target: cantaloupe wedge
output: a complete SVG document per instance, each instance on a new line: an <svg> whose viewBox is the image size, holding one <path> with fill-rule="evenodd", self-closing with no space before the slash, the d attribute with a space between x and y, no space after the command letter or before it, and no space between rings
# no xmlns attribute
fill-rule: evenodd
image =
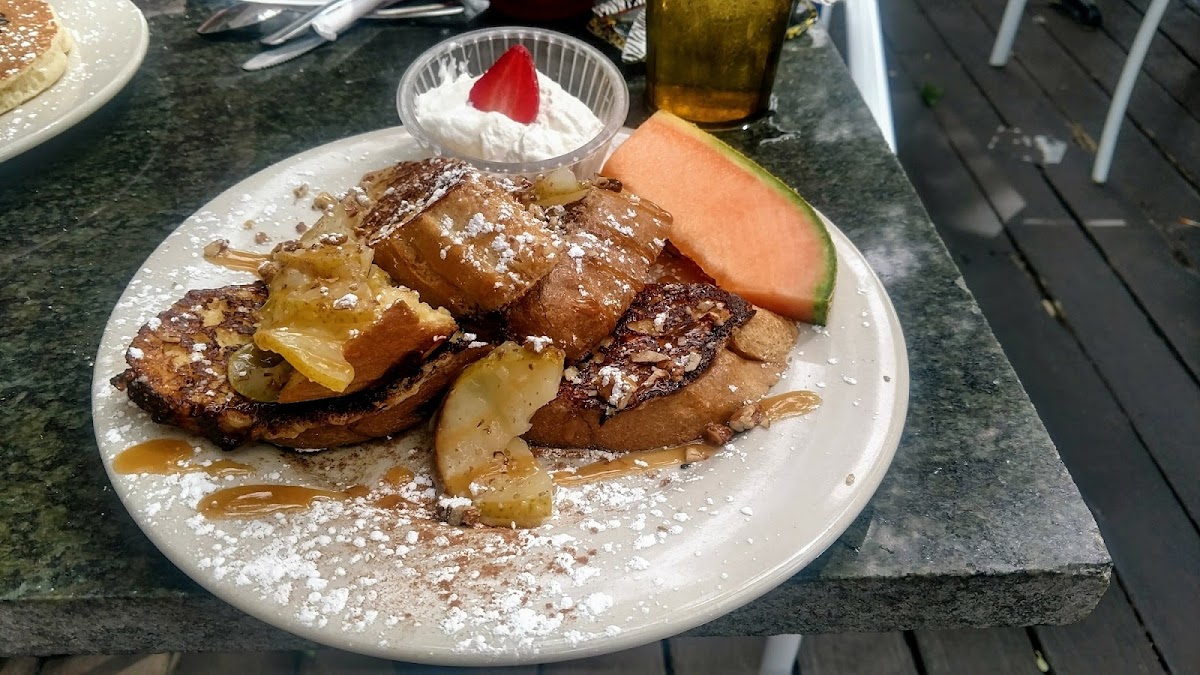
<svg viewBox="0 0 1200 675"><path fill-rule="evenodd" d="M825 324L836 278L836 253L828 232L814 211L796 192L766 170L715 137L669 113L660 110L643 123L610 157L601 173L621 181L632 192L657 203L674 216L670 241L724 289L738 294L757 305L794 319L819 324Z"/></svg>

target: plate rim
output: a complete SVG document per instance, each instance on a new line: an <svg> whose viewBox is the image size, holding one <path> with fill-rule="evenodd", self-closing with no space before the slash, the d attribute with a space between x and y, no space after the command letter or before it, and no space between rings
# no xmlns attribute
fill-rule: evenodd
<svg viewBox="0 0 1200 675"><path fill-rule="evenodd" d="M109 80L92 95L66 110L37 129L0 147L0 162L4 162L46 142L76 125L88 117L109 101L126 86L140 67L148 50L149 38L148 22L140 9L130 0L118 0L112 6L118 11L131 11L136 15L138 31L136 47L113 78ZM37 95L45 94L56 87L58 82ZM102 31L102 41L112 38L108 33ZM13 110L0 114L0 121ZM68 30L77 30L76 26L67 26ZM85 79L79 85L84 86L90 79Z"/></svg>
<svg viewBox="0 0 1200 675"><path fill-rule="evenodd" d="M876 493L893 460L905 426L910 395L910 377L907 347L900 322L886 289L864 255L838 227L818 209L812 208L829 230L840 258L852 254L861 259L866 275L878 288L891 333L895 336L891 346L896 368L893 378L894 400L886 432L881 438L878 456L865 475L856 475L855 490L817 536L804 544L802 555L791 555L748 585L740 586L721 602L715 599L688 608L690 612L677 620L657 622L548 653L539 651L463 652L444 647L415 647L393 644L384 647L357 639L354 634L338 633L347 639L339 642L328 639L333 634L315 626L299 625L280 626L270 612L251 596L233 593L207 578L187 571L195 562L188 556L179 556L160 539L158 530L147 529L126 501L126 491L117 487L118 479L101 448L97 451L116 496L142 532L178 570L213 596L246 614L278 629L327 646L378 657L432 665L487 667L524 665L574 660L633 648L678 635L748 605L773 590L817 559L849 528ZM240 189L245 183L278 175L284 165L300 162L337 151L337 147L370 137L395 135L395 140L413 137L400 125L351 135L290 155L228 186L176 226L137 268L138 272L169 243L172 235L198 214L212 211L211 204ZM112 320L130 288L128 284L112 308L98 348L102 350L115 326ZM92 406L95 413L97 381L108 381L99 352L94 362L92 384ZM99 446L99 420L93 413L93 432ZM633 130L624 126L616 137L622 142Z"/></svg>

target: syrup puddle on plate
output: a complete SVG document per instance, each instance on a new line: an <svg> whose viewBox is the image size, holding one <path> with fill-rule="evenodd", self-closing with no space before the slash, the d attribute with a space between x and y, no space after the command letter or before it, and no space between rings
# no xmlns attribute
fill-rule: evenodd
<svg viewBox="0 0 1200 675"><path fill-rule="evenodd" d="M253 517L269 515L277 512L307 510L317 501L349 501L370 496L372 489L364 485L354 485L342 490L329 490L302 486L262 484L238 486L219 490L202 498L197 506L197 511L209 519ZM405 485L414 478L413 472L401 465L388 470L382 479L381 484L395 488ZM379 496L371 502L373 506L387 510L411 503L399 494L385 494Z"/></svg>
<svg viewBox="0 0 1200 675"><path fill-rule="evenodd" d="M722 448L698 442L648 451L630 452L615 458L591 463L577 468L560 470L552 473L554 481L558 485L572 486L602 480L612 479L663 468L680 467L684 465L707 459L719 452Z"/></svg>
<svg viewBox="0 0 1200 675"><path fill-rule="evenodd" d="M227 459L219 459L201 463L187 461L194 453L194 448L189 442L179 439L164 438L148 441L128 448L115 457L112 464L114 471L119 474L154 474L165 475L185 473L202 472L215 476L251 474L255 471L254 467Z"/></svg>
<svg viewBox="0 0 1200 675"><path fill-rule="evenodd" d="M785 393L763 399L757 404L769 422L776 422L781 420L804 415L818 408L823 400L814 391L800 390Z"/></svg>

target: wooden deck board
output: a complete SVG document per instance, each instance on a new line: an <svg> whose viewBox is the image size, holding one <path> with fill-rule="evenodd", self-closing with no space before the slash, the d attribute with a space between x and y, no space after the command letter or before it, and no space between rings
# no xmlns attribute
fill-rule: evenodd
<svg viewBox="0 0 1200 675"><path fill-rule="evenodd" d="M650 675L664 675L668 673L663 646L658 642L611 654L571 661L542 665L540 672L544 675L625 675L631 673Z"/></svg>
<svg viewBox="0 0 1200 675"><path fill-rule="evenodd" d="M1130 112L1122 125L1109 182L1105 187L1094 187L1092 191L1122 195L1125 201L1140 208L1167 240L1177 230L1179 217L1200 212L1200 196L1195 187L1162 153L1167 147L1194 171L1197 163L1194 154L1197 133L1189 136L1181 126L1189 118L1185 112L1169 113L1170 103L1161 100L1161 106L1148 106L1145 101L1157 90L1157 84L1143 77L1134 89ZM1014 50L1014 60L1003 71L986 65L988 50L976 47L971 52L982 53L982 58L958 54L968 69L975 63L998 75L1010 73L1011 77L990 77L982 81L987 92L989 81L1004 87L1021 98L1043 98L1059 111L1058 115L1085 132L1092 141L1098 141L1112 97L1075 59L1072 53L1056 40L1049 27L1068 23L1054 16L1048 16L1044 24L1034 23L1031 18L1023 25ZM986 33L990 37L998 25L1004 4L995 0L973 0L974 6L987 21ZM1156 147L1146 131L1130 120L1141 115L1143 124L1153 121L1149 134L1162 138L1161 147ZM1102 32L1086 35L1088 42L1101 45L1108 41ZM1042 92L1024 91L1023 75ZM1081 35L1081 30L1075 26L1069 30ZM1150 107L1155 107L1154 118L1150 117ZM1070 167L1070 175L1080 175Z"/></svg>
<svg viewBox="0 0 1200 675"><path fill-rule="evenodd" d="M1200 385L1180 367L1179 360L1164 343L1117 278L1113 276L1109 261L1074 228L1042 225L1045 221L1056 222L1058 217L1036 214L1038 220L1018 219L1009 226L1056 297L1061 299L1080 339L1125 408L1194 519L1200 521L1200 467L1200 453L1195 453L1195 439L1200 437L1200 416L1188 411L1200 410ZM966 46L965 38L991 35L962 6L952 17L943 13L947 3L925 0L940 10L933 23L944 22L940 34L959 45L956 55L980 58L980 54ZM1101 194L1105 190L1092 185L1074 162L1070 173L1051 166L1046 175L1063 174L1058 186L1074 214L1086 223L1089 217L1082 212L1096 203L1083 196ZM1200 361L1200 312L1196 311L1200 285L1192 284L1196 295L1181 298L1171 313L1194 338L1178 344L1188 349L1180 354ZM1025 40L1043 49L1028 61L1042 65L1047 58L1067 59L1045 32L1030 31ZM996 105L1014 85L1010 82L982 84L983 92ZM1058 67L1052 81L1083 89L1080 72L1070 79L1060 73L1072 70L1073 64L1054 64ZM1025 115L1022 124L1049 125L1053 117ZM1178 177L1160 156L1154 157L1157 170ZM1174 199L1194 201L1200 211L1200 195L1179 193ZM1009 158L1006 175L1018 177L1022 169ZM1163 267L1175 262L1165 255L1156 262ZM993 118L976 125L976 132L991 126ZM1074 98L1074 109L1093 98ZM1171 192L1171 186L1164 183L1159 193ZM1038 200L1052 209L1060 208L1055 203ZM1180 191L1190 191L1190 186L1176 186ZM1147 183L1142 190L1154 189Z"/></svg>
<svg viewBox="0 0 1200 675"><path fill-rule="evenodd" d="M1068 626L1045 626L1034 629L1046 657L1055 675L1091 675L1108 672L1132 675L1165 675L1166 671L1160 662L1146 633L1121 586L1115 580L1093 613L1078 623Z"/></svg>
<svg viewBox="0 0 1200 675"><path fill-rule="evenodd" d="M378 675L382 674L391 675L396 669L392 661L334 649L320 649L312 652L301 653L298 659L299 663L296 671L298 675Z"/></svg>
<svg viewBox="0 0 1200 675"><path fill-rule="evenodd" d="M1194 186L1200 182L1200 120L1159 83L1155 77L1143 73L1133 90L1127 114L1155 145L1158 152L1167 156ZM1127 46L1123 47L1103 32L1080 30L1078 25L1059 13L1051 11L1044 13L1044 23L1038 24L1053 37L1056 42L1076 60L1086 73L1103 87L1105 93L1111 97L1127 56ZM1128 7L1120 3L1112 3L1118 7ZM1171 45L1165 40L1159 40L1161 44Z"/></svg>
<svg viewBox="0 0 1200 675"><path fill-rule="evenodd" d="M1136 119L1146 135L1154 139L1156 146L1184 169L1193 185L1200 185L1200 178L1195 174L1200 155L1196 149L1200 136L1193 124L1174 125L1173 116L1184 115L1200 121L1200 69L1169 40L1157 35L1148 51L1142 75L1135 86L1130 104L1130 115ZM1113 1L1104 7L1104 31L1111 40L1096 39L1068 21L1051 13L1044 25L1065 48L1111 93L1123 65L1130 45L1142 20L1142 14L1126 3ZM1171 245L1194 271L1200 268L1200 227L1186 225L1178 219L1158 223ZM1164 94L1177 103L1173 109Z"/></svg>
<svg viewBox="0 0 1200 675"><path fill-rule="evenodd" d="M1016 628L1003 629L972 629L948 631L914 631L925 673L929 675L960 675L964 673L975 675L1040 675L1033 647L1024 630Z"/></svg>
<svg viewBox="0 0 1200 675"><path fill-rule="evenodd" d="M36 675L41 667L42 659L37 657L25 657L11 657L0 661L0 675Z"/></svg>
<svg viewBox="0 0 1200 675"><path fill-rule="evenodd" d="M100 655L66 656L48 658L43 661L39 675L170 675L178 660L178 655L171 653L149 654Z"/></svg>
<svg viewBox="0 0 1200 675"><path fill-rule="evenodd" d="M1090 224L1087 232L1109 262L1191 369L1193 376L1200 372L1200 330L1194 310L1194 299L1200 292L1200 276L1176 263L1176 253L1150 213L1120 194L1118 187L1125 178L1115 175L1110 186L1096 186L1088 179L1092 157L1073 145L1068 149L1062 163L1044 168L1048 183L1058 197L1071 207L1073 217ZM1073 126L1024 70L1019 59L1000 70L986 64L993 31L969 6L955 2L924 2L950 50L939 48L939 56L960 63L972 82L989 94L987 104L994 107L1005 125L1020 128L1024 135L1045 134L1061 139L1072 139ZM1041 44L1051 39L1043 33L1040 42L1035 30L1022 30L1020 44ZM1146 208L1162 212L1161 198L1153 193L1138 198ZM1125 154L1126 165L1117 171L1137 172L1136 157ZM1069 61L1060 50L1043 57ZM1152 158L1159 165L1170 168L1165 159L1158 155ZM1146 189L1148 193L1167 189L1168 183ZM1138 140L1135 129L1121 138ZM898 31L890 31L894 40L905 39ZM1171 209L1171 220L1177 220L1181 211ZM1103 103L1096 114L1102 115L1107 103ZM1184 180L1176 173L1176 182Z"/></svg>
<svg viewBox="0 0 1200 675"><path fill-rule="evenodd" d="M716 675L722 673L752 673L758 670L767 638L757 637L705 637L703 638L674 638L667 641L670 671L674 675Z"/></svg>
<svg viewBox="0 0 1200 675"><path fill-rule="evenodd" d="M903 632L886 633L853 633L807 636L803 639L798 662L800 675L919 675Z"/></svg>
<svg viewBox="0 0 1200 675"><path fill-rule="evenodd" d="M182 653L171 675L210 675L214 673L252 673L256 675L294 675L299 664L301 653L288 651L272 651L268 652L239 652L235 653L209 652Z"/></svg>
<svg viewBox="0 0 1200 675"><path fill-rule="evenodd" d="M1161 22L1159 32L1164 35L1174 43L1185 53L1194 64L1200 64L1200 14L1187 7L1181 2L1176 1L1169 4ZM1151 0L1127 0L1128 3L1144 13Z"/></svg>
<svg viewBox="0 0 1200 675"><path fill-rule="evenodd" d="M1142 70L1156 81L1187 109L1195 115L1200 117L1200 82L1196 78L1197 66L1169 37L1163 34L1161 26L1159 33L1151 43ZM1125 2L1108 2L1103 9L1103 31L1119 44L1123 51L1127 52L1143 19L1143 13Z"/></svg>
<svg viewBox="0 0 1200 675"><path fill-rule="evenodd" d="M927 130L913 147L906 138L914 128L927 127L930 117L949 124L970 114L971 105L988 109L976 84L963 72L919 8L910 0L893 0L882 5L896 76L893 98L897 111L900 157L960 265L967 281L1060 449L1064 459L1096 515L1116 561L1153 636L1161 639L1170 664L1200 663L1200 653L1186 635L1200 613L1200 536L1166 483L1131 424L1069 325L1074 317L1068 312L1064 323L1031 306L1034 298L1027 281L998 264L977 265L978 254L963 261L962 226L975 233L995 228L987 209L1003 210L1014 197L992 196L988 202L969 187L972 182L990 187L988 172L947 152L939 130ZM913 104L913 93L933 78L946 94L932 111ZM1072 261L1044 258L1032 271L1040 278L1056 265ZM947 179L968 164L974 172L969 178ZM962 28L957 16L938 15L941 20ZM1010 176L1011 164L994 173ZM1008 289L1004 279L993 275L1004 275L1013 281ZM978 32L961 39L981 40ZM1097 336L1104 337L1109 331L1102 325ZM962 216L975 213L973 222Z"/></svg>
<svg viewBox="0 0 1200 675"><path fill-rule="evenodd" d="M947 57L924 59L924 50L938 45L938 35L945 37L956 55L990 34L969 8L935 0L922 0L934 25L942 23L939 33L921 27L921 17L902 13L907 2L888 3L903 28L890 33L899 62L914 70L916 80L938 79L949 93L933 110L945 131L988 194L990 200L1053 298L1060 302L1070 325L1148 444L1195 520L1200 518L1200 458L1194 451L1194 439L1200 436L1200 417L1189 412L1200 408L1200 385L1190 378L1102 254L1075 221L1081 214L1065 207L1037 168L1003 152L985 152L991 131L1012 121L1000 116L990 105L1003 96L998 83L984 84L982 89ZM1200 292L1190 300L1182 297L1174 318L1200 330L1200 313L1191 311ZM1046 109L1039 115L1023 114L1020 126L1051 126L1056 118Z"/></svg>

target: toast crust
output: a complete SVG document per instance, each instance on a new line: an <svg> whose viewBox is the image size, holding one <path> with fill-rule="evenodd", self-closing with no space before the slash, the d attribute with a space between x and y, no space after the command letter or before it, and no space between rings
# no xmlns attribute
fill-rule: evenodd
<svg viewBox="0 0 1200 675"><path fill-rule="evenodd" d="M601 410L605 418L653 399L682 389L703 375L733 330L749 321L754 309L739 297L707 284L651 284L644 288L621 319L610 340L606 342L564 379L559 396L580 408Z"/></svg>
<svg viewBox="0 0 1200 675"><path fill-rule="evenodd" d="M532 419L532 429L524 436L531 444L559 448L590 448L621 452L644 450L679 445L700 439L710 424L723 424L746 404L760 400L779 379L787 364L752 361L723 348L714 354L709 368L693 382L669 394L648 400L640 405L603 419L601 409L581 407L569 399L560 396L537 412Z"/></svg>
<svg viewBox="0 0 1200 675"><path fill-rule="evenodd" d="M601 347L573 372L567 371L557 397L534 415L526 440L537 445L565 448L596 448L614 451L633 451L680 444L699 439L710 424L723 424L747 403L757 401L779 380L797 335L794 323L789 331L779 326L773 317L755 320L759 312L737 296L707 284L650 284L639 294L615 330L612 341ZM734 339L758 346L754 355L739 355L727 347Z"/></svg>

